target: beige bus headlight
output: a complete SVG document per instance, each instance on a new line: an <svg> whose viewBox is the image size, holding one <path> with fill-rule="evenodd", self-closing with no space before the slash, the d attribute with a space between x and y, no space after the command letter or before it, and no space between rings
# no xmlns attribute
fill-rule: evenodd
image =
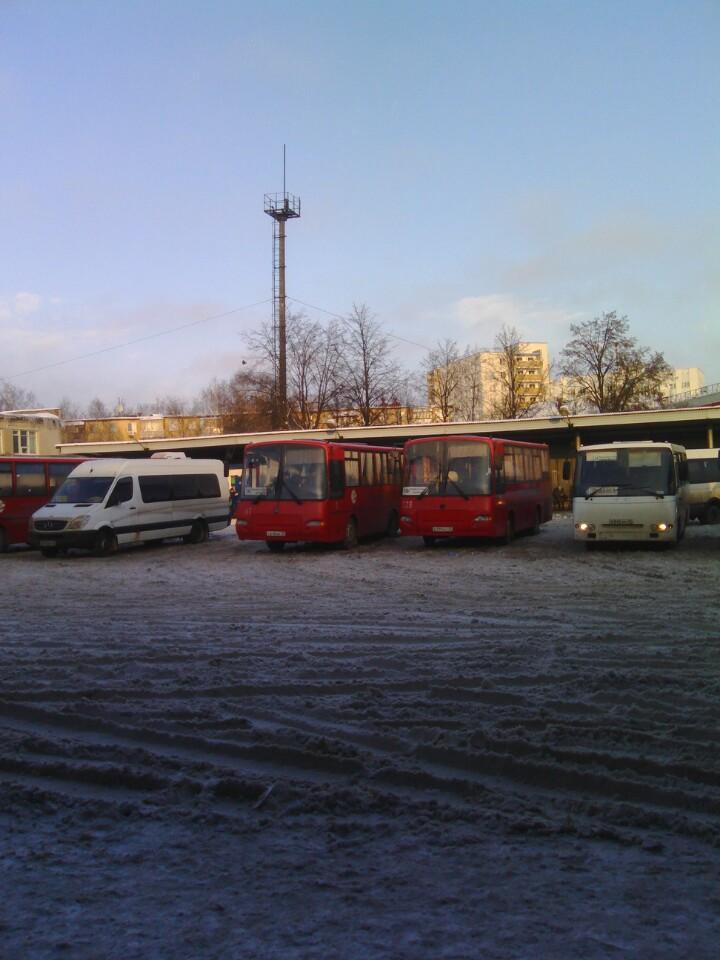
<svg viewBox="0 0 720 960"><path fill-rule="evenodd" d="M76 530L83 529L87 524L90 519L90 515L81 515L75 517L68 522L66 526L66 530Z"/></svg>
<svg viewBox="0 0 720 960"><path fill-rule="evenodd" d="M575 528L582 533L595 532L595 525L591 523L585 522L579 522L575 524Z"/></svg>
<svg viewBox="0 0 720 960"><path fill-rule="evenodd" d="M660 522L652 525L652 529L658 532L666 532L672 529L673 525L672 523Z"/></svg>

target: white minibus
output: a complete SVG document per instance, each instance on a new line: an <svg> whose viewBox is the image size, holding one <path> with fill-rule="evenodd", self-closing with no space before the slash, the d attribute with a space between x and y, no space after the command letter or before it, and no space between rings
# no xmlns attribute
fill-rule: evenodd
<svg viewBox="0 0 720 960"><path fill-rule="evenodd" d="M688 466L688 477L689 485L688 490L690 518L695 519L704 524L720 524L720 449L716 448L687 450Z"/></svg>
<svg viewBox="0 0 720 960"><path fill-rule="evenodd" d="M677 543L684 534L688 518L686 450L682 446L663 442L642 441L638 442L621 442L581 447L577 453L573 498L574 539L585 542L588 547L603 541L641 541L672 544Z"/></svg>
<svg viewBox="0 0 720 960"><path fill-rule="evenodd" d="M209 532L225 528L229 523L229 500L222 461L191 459L181 454L157 454L148 459L97 459L81 463L72 471L47 504L33 514L30 529L30 542L46 556L54 556L71 548L89 549L99 556L115 553L119 544L143 542L181 536L186 543L199 543L206 540Z"/></svg>

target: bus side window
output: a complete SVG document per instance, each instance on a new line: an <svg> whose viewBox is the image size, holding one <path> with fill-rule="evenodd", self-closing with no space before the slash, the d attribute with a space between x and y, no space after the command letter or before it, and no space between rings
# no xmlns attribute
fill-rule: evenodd
<svg viewBox="0 0 720 960"><path fill-rule="evenodd" d="M512 448L506 448L504 453L503 462L503 470L505 483L514 483L516 478L515 473L515 465Z"/></svg>
<svg viewBox="0 0 720 960"><path fill-rule="evenodd" d="M16 493L20 496L40 496L46 494L46 481L44 464L16 464Z"/></svg>
<svg viewBox="0 0 720 960"><path fill-rule="evenodd" d="M504 457L502 457L496 452L495 459L494 493L501 494L505 492L505 479L503 465L504 467Z"/></svg>
<svg viewBox="0 0 720 960"><path fill-rule="evenodd" d="M359 455L357 451L345 451L345 483L347 487L355 487L359 486L360 480L360 472Z"/></svg>
<svg viewBox="0 0 720 960"><path fill-rule="evenodd" d="M361 485L371 485L373 481L372 474L372 454L364 452L360 452L360 478Z"/></svg>
<svg viewBox="0 0 720 960"><path fill-rule="evenodd" d="M376 484L383 484L386 482L385 473L385 463L386 455L382 453L376 453L374 456L375 473L374 480Z"/></svg>
<svg viewBox="0 0 720 960"><path fill-rule="evenodd" d="M345 483L345 466L342 460L329 460L329 495L331 499L336 499L340 498L344 495Z"/></svg>
<svg viewBox="0 0 720 960"><path fill-rule="evenodd" d="M12 467L12 463L2 463L0 466L0 497L8 497L12 495L13 490Z"/></svg>

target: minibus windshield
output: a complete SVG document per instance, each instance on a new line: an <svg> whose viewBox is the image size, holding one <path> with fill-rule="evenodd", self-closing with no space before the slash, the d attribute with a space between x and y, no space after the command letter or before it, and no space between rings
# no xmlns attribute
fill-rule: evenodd
<svg viewBox="0 0 720 960"><path fill-rule="evenodd" d="M67 478L55 493L50 502L56 504L99 503L103 502L108 491L115 478L109 477L92 476L88 477Z"/></svg>
<svg viewBox="0 0 720 960"><path fill-rule="evenodd" d="M246 455L244 466L242 488L242 499L252 499L293 500L300 503L306 500L319 500L327 498L327 484L324 448L311 446L277 444L249 450Z"/></svg>
<svg viewBox="0 0 720 960"><path fill-rule="evenodd" d="M578 452L575 497L658 496L675 493L675 484L672 453L669 449L624 448L618 449L589 450Z"/></svg>
<svg viewBox="0 0 720 960"><path fill-rule="evenodd" d="M406 450L405 487L416 490L424 495L435 495L465 497L490 494L491 488L491 461L489 445L485 441L441 440L423 442L410 445Z"/></svg>

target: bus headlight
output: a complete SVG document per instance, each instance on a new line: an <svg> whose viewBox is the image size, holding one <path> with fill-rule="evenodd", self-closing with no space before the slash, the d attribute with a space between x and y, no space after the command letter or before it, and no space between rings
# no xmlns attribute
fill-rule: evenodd
<svg viewBox="0 0 720 960"><path fill-rule="evenodd" d="M400 516L400 521L404 523L410 523L412 522L412 518L408 516Z"/></svg>
<svg viewBox="0 0 720 960"><path fill-rule="evenodd" d="M249 525L247 520L240 519L236 519L236 526L245 526Z"/></svg>
<svg viewBox="0 0 720 960"><path fill-rule="evenodd" d="M323 521L319 520L311 520L306 522L306 526L311 527L320 527L323 525Z"/></svg>
<svg viewBox="0 0 720 960"><path fill-rule="evenodd" d="M66 530L76 530L83 529L87 524L90 519L90 515L81 515L75 517L68 522L66 526Z"/></svg>
<svg viewBox="0 0 720 960"><path fill-rule="evenodd" d="M575 528L582 533L595 532L595 525L591 523L585 522L579 522L575 524Z"/></svg>
<svg viewBox="0 0 720 960"><path fill-rule="evenodd" d="M666 532L672 529L673 525L672 523L663 522L659 522L652 525L652 530L659 532Z"/></svg>
<svg viewBox="0 0 720 960"><path fill-rule="evenodd" d="M490 516L488 515L478 515L474 518L474 522L486 522L490 520Z"/></svg>

